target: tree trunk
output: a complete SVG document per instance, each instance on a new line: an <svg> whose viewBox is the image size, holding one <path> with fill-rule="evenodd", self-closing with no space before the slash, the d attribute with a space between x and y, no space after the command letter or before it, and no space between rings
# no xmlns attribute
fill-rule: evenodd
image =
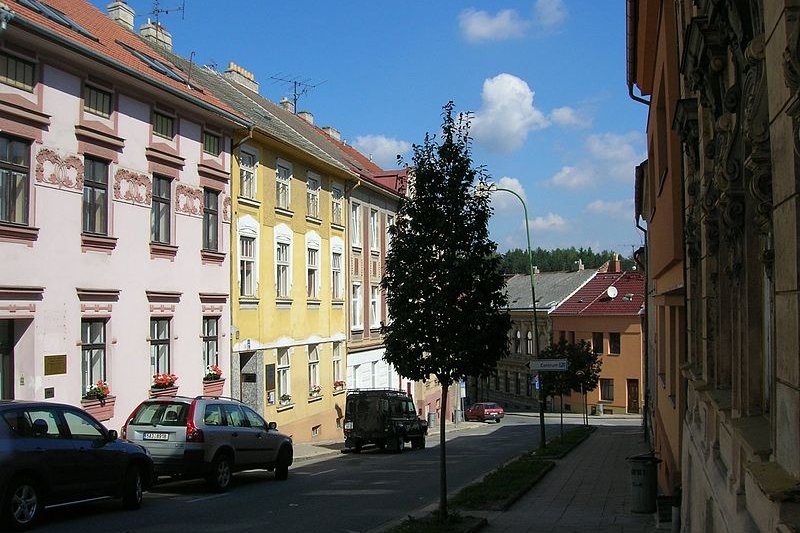
<svg viewBox="0 0 800 533"><path fill-rule="evenodd" d="M450 385L441 380L439 380L442 385L440 419L440 494L439 521L444 524L448 518L447 495L446 449L445 430L445 420L447 409L448 389Z"/></svg>

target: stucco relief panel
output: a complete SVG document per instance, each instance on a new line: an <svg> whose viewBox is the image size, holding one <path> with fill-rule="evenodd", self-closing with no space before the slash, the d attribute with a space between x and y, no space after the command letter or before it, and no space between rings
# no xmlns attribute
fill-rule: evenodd
<svg viewBox="0 0 800 533"><path fill-rule="evenodd" d="M113 188L114 194L114 199L125 201L135 204L146 206L150 206L152 201L152 183L149 177L143 174L139 174L129 170L123 169L118 169L115 175Z"/></svg>
<svg viewBox="0 0 800 533"><path fill-rule="evenodd" d="M35 176L36 182L45 185L54 186L60 189L65 188L80 191L83 189L83 183L84 165L81 159L75 155L60 156L56 151L49 148L42 148L36 156Z"/></svg>
<svg viewBox="0 0 800 533"><path fill-rule="evenodd" d="M222 218L223 222L231 222L231 212L232 202L230 196L226 196L223 201L223 209Z"/></svg>
<svg viewBox="0 0 800 533"><path fill-rule="evenodd" d="M202 190L183 184L176 185L175 206L176 213L193 216L202 216L204 206Z"/></svg>

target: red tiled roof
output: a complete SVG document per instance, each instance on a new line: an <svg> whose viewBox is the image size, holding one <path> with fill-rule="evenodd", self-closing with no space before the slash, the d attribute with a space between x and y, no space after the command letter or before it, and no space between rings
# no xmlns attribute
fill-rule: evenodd
<svg viewBox="0 0 800 533"><path fill-rule="evenodd" d="M559 306L552 314L559 315L638 315L644 303L645 283L642 274L638 272L618 272L616 273L599 273ZM618 294L613 298L608 296L608 287L614 287Z"/></svg>
<svg viewBox="0 0 800 533"><path fill-rule="evenodd" d="M108 59L112 65L117 64L135 71L143 77L167 86L186 97L198 99L204 103L223 111L245 122L241 115L209 92L189 89L187 85L153 69L131 53L126 46L169 65L173 64L148 45L135 33L121 26L85 0L40 0L40 2L49 5L66 15L94 36L97 40L92 39L45 16L18 2L10 2L6 3L17 15L10 23L15 24L19 22L18 16L55 33L66 41L70 41Z"/></svg>

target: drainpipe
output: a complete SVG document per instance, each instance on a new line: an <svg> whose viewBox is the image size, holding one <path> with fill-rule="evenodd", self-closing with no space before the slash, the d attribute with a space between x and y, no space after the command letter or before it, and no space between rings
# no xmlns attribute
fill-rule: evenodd
<svg viewBox="0 0 800 533"><path fill-rule="evenodd" d="M640 216L636 216L636 226L644 235L644 246L645 254L644 263L637 262L644 273L645 287L644 310L644 347L643 359L644 363L643 368L643 383L647 385L644 390L643 414L642 419L644 436L645 440L652 444L649 434L649 420L650 400L649 364L649 330L650 326L649 321L649 298L650 294L649 287L650 283L647 271L647 266L649 253L648 246L648 230L640 224Z"/></svg>
<svg viewBox="0 0 800 533"><path fill-rule="evenodd" d="M650 105L650 101L634 94L633 86L634 72L636 67L637 57L637 50L635 42L638 32L638 24L639 4L638 0L627 0L627 8L628 30L627 34L628 76L627 82L629 97L633 100L648 106Z"/></svg>

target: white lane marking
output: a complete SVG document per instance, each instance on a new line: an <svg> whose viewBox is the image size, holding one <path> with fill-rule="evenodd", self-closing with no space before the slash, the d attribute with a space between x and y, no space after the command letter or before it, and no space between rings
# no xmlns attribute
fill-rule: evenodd
<svg viewBox="0 0 800 533"><path fill-rule="evenodd" d="M322 471L309 474L311 476L315 476L332 472L333 472L337 469L330 469L328 470Z"/></svg>
<svg viewBox="0 0 800 533"><path fill-rule="evenodd" d="M228 496L228 494L217 494L219 495L214 495L186 500L186 503L193 503L197 502L210 500Z"/></svg>

